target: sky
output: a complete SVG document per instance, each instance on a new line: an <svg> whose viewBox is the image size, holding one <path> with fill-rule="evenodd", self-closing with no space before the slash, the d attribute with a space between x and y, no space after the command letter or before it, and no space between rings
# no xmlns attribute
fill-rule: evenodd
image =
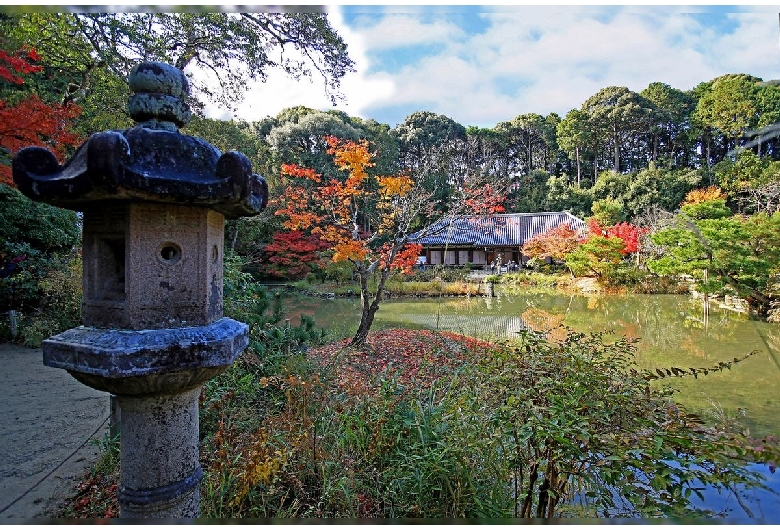
<svg viewBox="0 0 780 530"><path fill-rule="evenodd" d="M780 79L780 6L758 5L727 5L499 6L437 5L419 6L377 5L326 5L330 23L346 43L357 70L343 78L341 91L345 99L333 108L319 78L295 82L274 71L266 83L253 86L235 116L222 109L208 107L208 117L254 121L277 113L296 104L322 110L335 108L355 116L395 126L416 110L446 115L464 126L491 127L525 113L547 114L554 112L563 117L605 86L624 86L638 93L655 81L688 91L700 83L728 73L747 73L766 80Z"/></svg>

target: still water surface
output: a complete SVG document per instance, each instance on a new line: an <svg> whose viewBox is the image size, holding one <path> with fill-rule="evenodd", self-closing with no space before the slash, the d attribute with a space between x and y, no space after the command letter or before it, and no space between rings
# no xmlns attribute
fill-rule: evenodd
<svg viewBox="0 0 780 530"><path fill-rule="evenodd" d="M517 336L518 331L526 329L556 333L560 325L582 332L609 332L612 339L624 336L639 339L636 361L639 368L708 368L754 351L758 353L728 370L698 377L670 378L659 383L673 386L679 391L675 399L704 418L724 417L746 426L755 437L780 433L780 325L760 321L710 304L707 312L702 302L682 295L565 295L532 290L513 292L496 289L496 297L444 298L422 298L384 301L378 311L373 329L399 327L449 330L480 338L503 339ZM312 316L319 327L336 327L350 335L356 329L360 312L360 301L356 299L321 299L305 298L288 304L289 316L294 323L303 313ZM754 516L780 518L780 498L772 494L757 505L753 505ZM768 482L776 489L778 477L763 468ZM736 515L742 511L737 505Z"/></svg>
<svg viewBox="0 0 780 530"><path fill-rule="evenodd" d="M729 370L698 377L672 378L664 382L679 389L678 400L697 413L726 415L745 424L755 436L780 433L780 325L755 320L743 315L711 305L707 316L701 301L678 295L635 295L573 296L534 291L512 293L496 289L496 297L444 298L420 298L384 301L380 307L373 328L404 327L449 330L480 338L499 339L516 337L519 330L554 331L561 324L580 332L610 331L611 338L623 336L639 339L636 361L640 368L708 368L754 351L759 352ZM360 312L360 301L356 299L325 299L305 298L287 305L293 323L303 314L312 315L319 327L338 327L350 335L356 329Z"/></svg>

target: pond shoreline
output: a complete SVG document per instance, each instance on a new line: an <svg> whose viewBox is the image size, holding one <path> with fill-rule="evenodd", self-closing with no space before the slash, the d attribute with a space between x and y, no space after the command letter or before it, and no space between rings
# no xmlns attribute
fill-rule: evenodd
<svg viewBox="0 0 780 530"><path fill-rule="evenodd" d="M734 296L723 296L705 295L691 288L685 283L680 283L676 289L649 293L632 291L627 288L613 288L602 285L596 277L566 278L540 286L532 282L519 282L511 284L489 281L490 277L496 277L478 270L477 274L472 273L462 281L439 281L413 282L418 285L427 284L432 286L428 289L420 288L414 292L405 292L392 289L385 289L382 299L389 300L472 297L473 296L494 297L496 286L509 291L521 289L549 289L559 294L574 295L625 295L652 294L662 295L675 294L686 294L695 300L707 301L711 306L741 314L746 314L754 318L766 319L750 309L747 300ZM324 291L287 283L285 284L262 284L274 287L284 287L285 290L298 292L307 296L329 299L342 298L360 298L360 292L353 289L337 289ZM452 286L444 292L443 285ZM469 287L476 284L478 288Z"/></svg>

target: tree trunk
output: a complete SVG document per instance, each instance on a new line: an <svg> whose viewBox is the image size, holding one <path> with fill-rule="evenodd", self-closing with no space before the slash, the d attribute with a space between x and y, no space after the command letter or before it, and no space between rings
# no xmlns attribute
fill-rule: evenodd
<svg viewBox="0 0 780 530"><path fill-rule="evenodd" d="M620 170L619 162L620 156L620 148L618 143L616 141L614 151L614 171L619 174Z"/></svg>
<svg viewBox="0 0 780 530"><path fill-rule="evenodd" d="M379 283L376 294L372 297L368 290L369 269L362 267L358 271L360 283L361 299L361 319L357 330L350 343L351 347L363 347L365 343L376 313L379 307L387 278L389 274L389 269L382 269Z"/></svg>
<svg viewBox="0 0 780 530"><path fill-rule="evenodd" d="M656 162L658 158L658 150L659 138L658 140L659 135L656 133L657 134L652 134L652 151L651 158L653 162Z"/></svg>
<svg viewBox="0 0 780 530"><path fill-rule="evenodd" d="M577 185L578 189L580 188L581 178L581 167L580 152L579 147L575 147L576 160L577 170Z"/></svg>
<svg viewBox="0 0 780 530"><path fill-rule="evenodd" d="M231 243L231 252L235 252L236 244L237 244L238 230L238 220L236 220L235 224L235 228L233 236Z"/></svg>
<svg viewBox="0 0 780 530"><path fill-rule="evenodd" d="M620 172L619 160L620 158L620 149L619 136L617 133L616 126L613 126L614 157L614 169L616 173Z"/></svg>
<svg viewBox="0 0 780 530"><path fill-rule="evenodd" d="M361 294L362 306L361 320L358 328L350 343L350 346L359 348L364 346L369 332L373 322L376 311L378 308L378 303L374 303L368 302Z"/></svg>

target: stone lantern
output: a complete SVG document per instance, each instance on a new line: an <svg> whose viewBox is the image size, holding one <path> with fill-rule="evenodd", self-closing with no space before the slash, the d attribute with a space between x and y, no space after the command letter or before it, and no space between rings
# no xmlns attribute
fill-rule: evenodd
<svg viewBox="0 0 780 530"><path fill-rule="evenodd" d="M13 177L19 189L31 199L83 212L83 324L43 341L43 364L64 369L84 384L116 395L121 409L121 475L117 494L122 517L190 518L199 515L199 485L203 473L199 463L198 399L203 383L227 369L248 344L248 325L222 316L224 219L256 215L266 206L268 194L265 180L252 173L250 161L240 152L222 153L205 141L178 132L190 117L187 80L182 72L164 63L147 62L136 65L129 78L130 89L129 112L138 125L127 130L94 133L63 166L50 151L35 146L21 150L13 160Z"/></svg>

